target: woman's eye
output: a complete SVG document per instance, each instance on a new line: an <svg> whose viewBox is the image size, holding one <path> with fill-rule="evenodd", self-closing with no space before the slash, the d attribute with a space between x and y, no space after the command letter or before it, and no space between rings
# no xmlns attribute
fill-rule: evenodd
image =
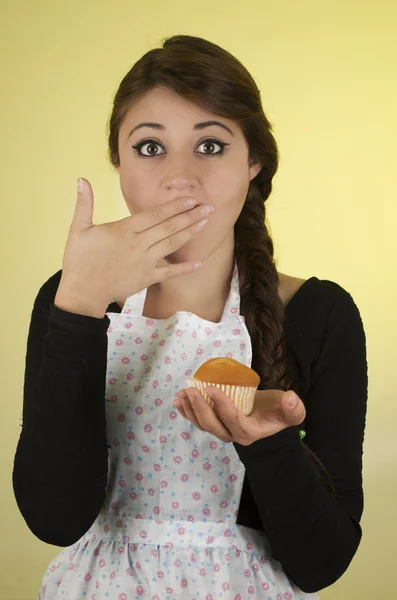
<svg viewBox="0 0 397 600"><path fill-rule="evenodd" d="M160 155L165 153L158 152L158 147L162 147L160 143L154 140L145 140L147 141L142 141L133 146L139 157L151 157ZM199 154L218 156L222 155L224 152L225 146L228 146L229 144L215 140L209 139L202 142L199 146L199 148L203 146L205 147L204 152L199 152ZM221 150L215 151L217 145Z"/></svg>

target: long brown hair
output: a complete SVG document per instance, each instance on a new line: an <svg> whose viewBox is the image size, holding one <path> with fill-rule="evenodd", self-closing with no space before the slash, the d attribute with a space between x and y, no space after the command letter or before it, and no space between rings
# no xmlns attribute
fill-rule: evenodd
<svg viewBox="0 0 397 600"><path fill-rule="evenodd" d="M242 211L235 225L235 252L241 285L241 313L244 317L251 339L253 354L252 367L261 377L259 389L291 389L292 382L283 334L284 306L279 294L279 276L275 265L273 243L266 224L265 204L272 190L272 180L278 168L279 155L271 124L264 113L259 90L253 78L242 64L230 53L216 44L202 38L185 35L176 35L164 40L163 47L150 50L136 62L121 82L114 99L113 109L108 124L110 161L115 167L119 166L118 136L120 127L126 113L134 101L154 88L160 86L168 87L184 98L212 113L234 121L240 126L248 145L250 163L260 163L262 168L250 183ZM322 467L317 458L310 452L311 459Z"/></svg>

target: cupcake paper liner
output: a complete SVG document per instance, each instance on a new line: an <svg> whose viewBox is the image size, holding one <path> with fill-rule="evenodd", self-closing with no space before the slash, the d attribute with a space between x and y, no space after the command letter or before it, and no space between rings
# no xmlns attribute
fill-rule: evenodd
<svg viewBox="0 0 397 600"><path fill-rule="evenodd" d="M222 391L232 400L234 404L243 414L248 415L252 412L256 393L257 387L247 387L222 384L210 382L205 382L191 378L186 380L189 387L197 387L207 402L213 409L214 403L204 391L206 387L211 386L219 388Z"/></svg>

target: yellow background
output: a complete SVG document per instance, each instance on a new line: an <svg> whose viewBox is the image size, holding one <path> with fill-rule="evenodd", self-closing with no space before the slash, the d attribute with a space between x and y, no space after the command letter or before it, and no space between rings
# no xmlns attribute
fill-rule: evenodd
<svg viewBox="0 0 397 600"><path fill-rule="evenodd" d="M177 0L147 2L59 0L2 0L0 4L1 108L0 180L2 285L1 302L2 402L0 472L0 599L36 600L40 580L49 561L61 550L44 544L30 533L16 507L11 484L13 458L20 428L26 338L34 299L41 284L60 268L67 232L74 207L76 178L82 175L90 180L96 193L95 222L113 221L127 215L115 173L107 163L105 128L114 92L125 73L144 52L158 45L164 37L177 33L197 35L220 44L237 56L252 73L261 91L264 109L274 126L281 153L280 169L275 178L269 211L280 271L306 278L313 275L336 281L351 293L360 309L367 333L370 387L364 462L365 491L364 538L353 563L341 580L320 594L322 600L348 600L393 597L395 588L397 471L396 392L393 376L396 371L397 307L395 222L397 215L397 115L396 4L391 0L333 0L224 1L202 0L196 3Z"/></svg>

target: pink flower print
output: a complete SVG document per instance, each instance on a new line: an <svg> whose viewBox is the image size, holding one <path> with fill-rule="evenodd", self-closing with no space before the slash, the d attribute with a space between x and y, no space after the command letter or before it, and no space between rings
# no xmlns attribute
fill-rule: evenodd
<svg viewBox="0 0 397 600"><path fill-rule="evenodd" d="M113 502L111 503L111 507L113 510L117 510L118 506L118 503L117 502Z"/></svg>
<svg viewBox="0 0 397 600"><path fill-rule="evenodd" d="M196 352L196 355L201 356L203 354L204 350L202 348L198 348Z"/></svg>
<svg viewBox="0 0 397 600"><path fill-rule="evenodd" d="M136 567L139 569L141 569L141 565L140 562L136 561Z"/></svg>
<svg viewBox="0 0 397 600"><path fill-rule="evenodd" d="M167 586L166 590L168 594L172 594L174 590L172 589L174 588L168 587Z"/></svg>
<svg viewBox="0 0 397 600"><path fill-rule="evenodd" d="M114 385L114 384L117 380L117 379L113 377L108 380L109 385Z"/></svg>
<svg viewBox="0 0 397 600"><path fill-rule="evenodd" d="M206 541L207 544L211 544L214 540L213 536L207 536Z"/></svg>
<svg viewBox="0 0 397 600"><path fill-rule="evenodd" d="M156 333L155 331L151 336L151 337L153 340L157 339L158 335L157 331Z"/></svg>
<svg viewBox="0 0 397 600"><path fill-rule="evenodd" d="M96 548L94 552L94 556L98 557L100 553L100 549L98 548Z"/></svg>
<svg viewBox="0 0 397 600"><path fill-rule="evenodd" d="M145 369L145 374L149 374L151 372L152 368L153 367L149 366Z"/></svg>
<svg viewBox="0 0 397 600"><path fill-rule="evenodd" d="M130 497L132 500L136 500L138 498L138 494L135 492L131 492L130 495Z"/></svg>
<svg viewBox="0 0 397 600"><path fill-rule="evenodd" d="M166 382L171 382L172 380L172 376L168 374L166 377Z"/></svg>
<svg viewBox="0 0 397 600"><path fill-rule="evenodd" d="M240 329L234 329L233 332L234 335L240 335L241 331Z"/></svg>
<svg viewBox="0 0 397 600"><path fill-rule="evenodd" d="M68 570L72 571L70 570L74 570L75 567L73 563L70 563L68 569Z"/></svg>
<svg viewBox="0 0 397 600"><path fill-rule="evenodd" d="M195 522L196 520L194 516L189 514L187 517L187 521L191 522Z"/></svg>
<svg viewBox="0 0 397 600"><path fill-rule="evenodd" d="M229 474L228 480L231 482L235 482L238 478L235 474L231 474L230 476Z"/></svg>
<svg viewBox="0 0 397 600"><path fill-rule="evenodd" d="M190 561L194 563L195 561L196 563L196 556L194 552L193 551L190 555Z"/></svg>
<svg viewBox="0 0 397 600"><path fill-rule="evenodd" d="M156 549L152 549L151 551L151 555L155 557L158 557L158 550Z"/></svg>
<svg viewBox="0 0 397 600"><path fill-rule="evenodd" d="M225 537L229 537L233 534L232 533L230 529L226 529L228 530L225 530L224 535Z"/></svg>
<svg viewBox="0 0 397 600"><path fill-rule="evenodd" d="M277 600L282 600L282 598L281 594L277 594L276 599Z"/></svg>
<svg viewBox="0 0 397 600"><path fill-rule="evenodd" d="M143 595L144 591L144 588L140 585L136 587L136 592L138 596L139 596Z"/></svg>
<svg viewBox="0 0 397 600"><path fill-rule="evenodd" d="M130 359L127 357L122 357L121 362L124 364L128 364L130 363Z"/></svg>
<svg viewBox="0 0 397 600"><path fill-rule="evenodd" d="M146 361L148 358L149 357L145 354L144 354L140 356L140 360L142 361Z"/></svg>
<svg viewBox="0 0 397 600"><path fill-rule="evenodd" d="M124 593L122 593L118 595L118 600L127 600L127 595Z"/></svg>
<svg viewBox="0 0 397 600"><path fill-rule="evenodd" d="M171 324L167 326L167 331L170 331L172 329L173 325Z"/></svg>
<svg viewBox="0 0 397 600"><path fill-rule="evenodd" d="M143 429L144 429L145 433L150 433L153 429L153 428L149 423L145 425Z"/></svg>
<svg viewBox="0 0 397 600"><path fill-rule="evenodd" d="M132 327L132 323L131 322L127 322L124 327L127 329L130 329Z"/></svg>
<svg viewBox="0 0 397 600"><path fill-rule="evenodd" d="M87 573L84 578L84 581L87 582L91 580L92 579L92 575L89 573Z"/></svg>
<svg viewBox="0 0 397 600"><path fill-rule="evenodd" d="M185 440L185 441L190 439L190 434L187 432L182 432L181 435L182 439Z"/></svg>
<svg viewBox="0 0 397 600"><path fill-rule="evenodd" d="M171 420L175 420L177 417L177 413L175 411L171 411L169 415L169 417Z"/></svg>
<svg viewBox="0 0 397 600"><path fill-rule="evenodd" d="M206 462L203 464L203 468L208 471L211 469L212 469L212 464L208 462Z"/></svg>
<svg viewBox="0 0 397 600"><path fill-rule="evenodd" d="M131 465L132 463L131 459L129 457L125 457L124 459L124 463L128 465Z"/></svg>
<svg viewBox="0 0 397 600"><path fill-rule="evenodd" d="M152 384L153 389L154 388L157 388L159 383L159 381L158 380L154 380Z"/></svg>
<svg viewBox="0 0 397 600"><path fill-rule="evenodd" d="M160 487L163 488L169 487L168 486L168 481L164 480L163 479L160 483Z"/></svg>
<svg viewBox="0 0 397 600"><path fill-rule="evenodd" d="M130 431L128 431L127 436L127 437L129 440L133 440L135 439L135 435L134 432Z"/></svg>
<svg viewBox="0 0 397 600"><path fill-rule="evenodd" d="M246 345L245 343L241 343L240 346L240 350L245 350L246 346Z"/></svg>
<svg viewBox="0 0 397 600"><path fill-rule="evenodd" d="M183 474L181 477L181 481L183 482L187 482L189 479L189 478L188 474Z"/></svg>
<svg viewBox="0 0 397 600"><path fill-rule="evenodd" d="M172 507L173 509L177 509L181 506L180 505L179 501L173 501L172 503Z"/></svg>
<svg viewBox="0 0 397 600"><path fill-rule="evenodd" d="M236 594L238 595L235 595L233 600L242 600L242 598L241 594Z"/></svg>
<svg viewBox="0 0 397 600"><path fill-rule="evenodd" d="M186 588L188 586L188 582L187 579L183 578L181 581L181 584L182 588Z"/></svg>
<svg viewBox="0 0 397 600"><path fill-rule="evenodd" d="M178 559L177 559L174 564L177 568L181 567L181 563L182 564L180 560Z"/></svg>
<svg viewBox="0 0 397 600"><path fill-rule="evenodd" d="M134 343L139 344L141 344L143 342L142 338L138 337L134 339Z"/></svg>
<svg viewBox="0 0 397 600"><path fill-rule="evenodd" d="M162 571L157 571L157 576L159 579L163 579L164 577L164 572Z"/></svg>
<svg viewBox="0 0 397 600"><path fill-rule="evenodd" d="M183 333L184 332L180 329L176 329L176 332L175 332L178 337L181 337Z"/></svg>
<svg viewBox="0 0 397 600"><path fill-rule="evenodd" d="M180 527L177 529L178 535L184 535L186 530L185 529L184 527Z"/></svg>
<svg viewBox="0 0 397 600"><path fill-rule="evenodd" d="M163 435L162 434L159 438L160 443L164 444L164 442L165 444L168 440L167 436Z"/></svg>
<svg viewBox="0 0 397 600"><path fill-rule="evenodd" d="M116 522L116 526L119 528L122 528L123 524L122 520L120 519L119 518Z"/></svg>
<svg viewBox="0 0 397 600"><path fill-rule="evenodd" d="M70 554L69 559L71 561L73 561L75 554L74 552Z"/></svg>
<svg viewBox="0 0 397 600"><path fill-rule="evenodd" d="M134 390L136 393L140 391L141 389L141 385L136 385L135 387L134 385Z"/></svg>
<svg viewBox="0 0 397 600"><path fill-rule="evenodd" d="M143 531L140 531L139 535L141 539L145 540L147 537L147 532L145 530L141 530Z"/></svg>
<svg viewBox="0 0 397 600"><path fill-rule="evenodd" d="M212 485L211 485L210 489L211 493L213 493L214 494L219 492L219 488L218 485L214 484Z"/></svg>
<svg viewBox="0 0 397 600"><path fill-rule="evenodd" d="M163 404L163 400L161 398L157 398L154 400L154 404L157 406L161 406Z"/></svg>
<svg viewBox="0 0 397 600"><path fill-rule="evenodd" d="M200 454L198 450L197 449L193 449L191 453L192 457L196 459Z"/></svg>
<svg viewBox="0 0 397 600"><path fill-rule="evenodd" d="M248 543L247 541L246 547L248 551L252 551L254 546L252 542L250 540Z"/></svg>
<svg viewBox="0 0 397 600"><path fill-rule="evenodd" d="M124 480L119 480L119 487L124 488L126 487L126 484Z"/></svg>
<svg viewBox="0 0 397 600"><path fill-rule="evenodd" d="M208 508L204 508L203 511L204 516L208 517L209 515L210 517L211 512L212 511Z"/></svg>
<svg viewBox="0 0 397 600"><path fill-rule="evenodd" d="M230 589L230 584L226 582L223 582L221 586L224 591L226 591Z"/></svg>
<svg viewBox="0 0 397 600"><path fill-rule="evenodd" d="M215 563L214 566L214 571L216 572L220 572L221 567L220 567L219 563Z"/></svg>
<svg viewBox="0 0 397 600"><path fill-rule="evenodd" d="M137 415L142 415L143 413L143 407L141 406L137 406L139 407L136 407L135 411Z"/></svg>
<svg viewBox="0 0 397 600"><path fill-rule="evenodd" d="M104 527L104 532L107 533L109 532L109 527L110 526L106 525Z"/></svg>
<svg viewBox="0 0 397 600"><path fill-rule="evenodd" d="M214 347L220 347L221 345L221 341L219 340L215 340L213 344Z"/></svg>
<svg viewBox="0 0 397 600"><path fill-rule="evenodd" d="M218 447L218 443L215 441L211 441L209 444L209 446L212 450L216 450Z"/></svg>
<svg viewBox="0 0 397 600"><path fill-rule="evenodd" d="M233 353L232 352L228 352L226 355L226 357L231 358L233 357Z"/></svg>
<svg viewBox="0 0 397 600"><path fill-rule="evenodd" d="M226 508L228 506L228 502L224 500L222 501L221 501L219 505L221 509L222 508Z"/></svg>
<svg viewBox="0 0 397 600"><path fill-rule="evenodd" d="M182 360L186 360L187 359L187 355L185 352L181 354L181 356Z"/></svg>
<svg viewBox="0 0 397 600"><path fill-rule="evenodd" d="M212 594L208 593L207 595L206 593L205 600L213 600L213 598Z"/></svg>
<svg viewBox="0 0 397 600"><path fill-rule="evenodd" d="M230 458L227 456L225 456L222 460L223 463L225 464L229 464L230 462Z"/></svg>
<svg viewBox="0 0 397 600"><path fill-rule="evenodd" d="M154 496L155 494L155 490L154 488L150 488L148 489L148 493L150 496Z"/></svg>
<svg viewBox="0 0 397 600"><path fill-rule="evenodd" d="M130 541L130 537L128 536L123 536L122 540L124 543L128 543Z"/></svg>
<svg viewBox="0 0 397 600"><path fill-rule="evenodd" d="M135 479L138 481L142 481L143 477L144 476L140 473L136 473L135 475Z"/></svg>
<svg viewBox="0 0 397 600"><path fill-rule="evenodd" d="M197 332L195 331L192 332L192 336L195 340L197 337Z"/></svg>
<svg viewBox="0 0 397 600"><path fill-rule="evenodd" d="M203 577L205 577L206 573L206 570L203 568L202 567L199 571L199 575Z"/></svg>
<svg viewBox="0 0 397 600"><path fill-rule="evenodd" d="M190 369L189 369L185 371L185 376L188 377L192 374L192 370Z"/></svg>
<svg viewBox="0 0 397 600"><path fill-rule="evenodd" d="M161 340L159 343L159 346L164 346L165 342L165 340Z"/></svg>
<svg viewBox="0 0 397 600"><path fill-rule="evenodd" d="M201 494L199 492L195 492L192 494L192 498L195 500L200 500L201 498Z"/></svg>
<svg viewBox="0 0 397 600"><path fill-rule="evenodd" d="M150 448L147 446L145 445L141 447L141 448L144 453L148 453L150 452Z"/></svg>
<svg viewBox="0 0 397 600"><path fill-rule="evenodd" d="M237 314L238 310L239 309L235 306L231 308L231 313L233 314Z"/></svg>
<svg viewBox="0 0 397 600"><path fill-rule="evenodd" d="M286 600L292 600L292 598L293 598L291 593L289 592L287 592L283 594L283 598Z"/></svg>
<svg viewBox="0 0 397 600"><path fill-rule="evenodd" d="M212 333L212 329L210 327L206 327L204 330L206 334L211 335Z"/></svg>
<svg viewBox="0 0 397 600"><path fill-rule="evenodd" d="M118 416L118 421L120 422L124 422L126 419L126 417L124 413L119 413Z"/></svg>
<svg viewBox="0 0 397 600"><path fill-rule="evenodd" d="M101 559L99 563L99 567L102 568L106 566L106 561L103 559Z"/></svg>
<svg viewBox="0 0 397 600"><path fill-rule="evenodd" d="M120 444L119 440L116 438L115 440L114 438L113 445L114 447L118 447Z"/></svg>
<svg viewBox="0 0 397 600"><path fill-rule="evenodd" d="M153 325L154 321L151 319L146 319L145 324L147 325L145 326L149 326Z"/></svg>
<svg viewBox="0 0 397 600"><path fill-rule="evenodd" d="M248 588L248 593L251 595L253 595L255 591L253 586L251 585L249 585Z"/></svg>
<svg viewBox="0 0 397 600"><path fill-rule="evenodd" d="M116 341L116 345L119 346L123 345L123 340L121 339L117 339Z"/></svg>
<svg viewBox="0 0 397 600"><path fill-rule="evenodd" d="M167 356L164 358L164 362L167 364L171 364L172 360L171 357Z"/></svg>
<svg viewBox="0 0 397 600"><path fill-rule="evenodd" d="M133 544L130 544L130 550L134 552L137 550L137 546L134 542Z"/></svg>
<svg viewBox="0 0 397 600"><path fill-rule="evenodd" d="M158 464L154 464L154 469L156 472L160 472L161 470L161 466Z"/></svg>
<svg viewBox="0 0 397 600"><path fill-rule="evenodd" d="M255 562L252 565L252 569L257 572L258 571L260 570L260 566L259 563Z"/></svg>
<svg viewBox="0 0 397 600"><path fill-rule="evenodd" d="M110 398L110 402L112 403L116 403L118 399L118 396L116 395L112 395Z"/></svg>
<svg viewBox="0 0 397 600"><path fill-rule="evenodd" d="M156 515L158 515L160 511L160 510L159 506L154 506L153 509L153 513Z"/></svg>
<svg viewBox="0 0 397 600"><path fill-rule="evenodd" d="M175 456L173 459L174 462L179 465L180 463L181 465L182 460L183 459L179 456Z"/></svg>
<svg viewBox="0 0 397 600"><path fill-rule="evenodd" d="M131 577L133 577L133 573L131 568L127 568L126 570L126 574Z"/></svg>

